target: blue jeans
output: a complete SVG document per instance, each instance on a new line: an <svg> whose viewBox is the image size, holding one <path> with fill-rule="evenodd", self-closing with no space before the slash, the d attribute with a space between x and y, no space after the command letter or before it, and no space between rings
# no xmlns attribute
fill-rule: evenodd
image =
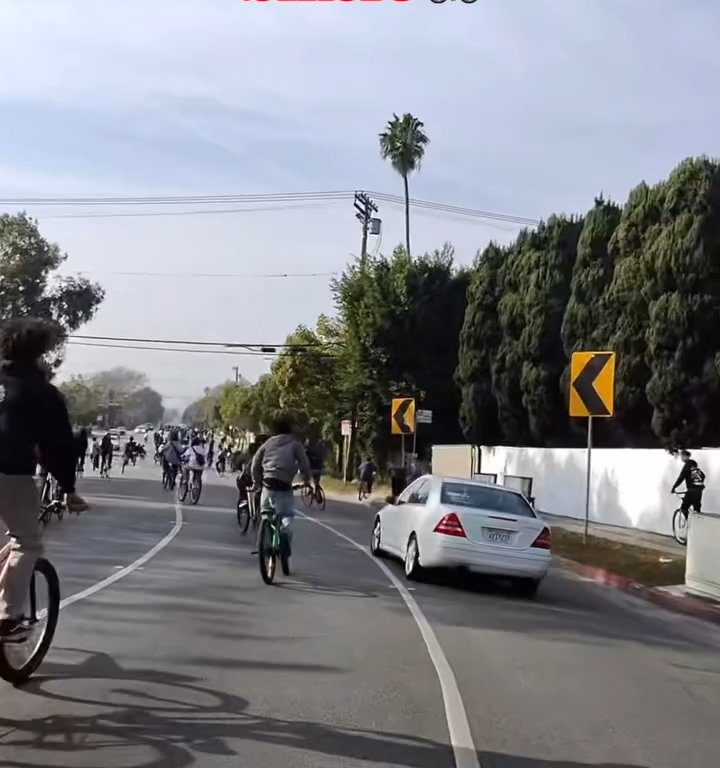
<svg viewBox="0 0 720 768"><path fill-rule="evenodd" d="M270 513L275 512L279 518L280 524L281 548L282 546L289 557L291 553L292 531L295 512L294 507L294 496L292 490L288 491L282 491L272 490L263 486L261 500L261 513Z"/></svg>

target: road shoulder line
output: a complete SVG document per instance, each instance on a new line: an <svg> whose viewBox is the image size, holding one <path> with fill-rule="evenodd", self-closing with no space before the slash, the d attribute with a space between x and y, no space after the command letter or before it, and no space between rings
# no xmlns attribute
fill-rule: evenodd
<svg viewBox="0 0 720 768"><path fill-rule="evenodd" d="M477 756L477 751L473 741L465 708L454 673L436 635L429 622L416 601L405 586L383 562L377 559L363 546L348 536L329 525L296 509L296 514L317 525L326 529L347 542L366 556L380 569L398 591L417 625L437 675L443 699L447 724L456 768L482 768Z"/></svg>
<svg viewBox="0 0 720 768"><path fill-rule="evenodd" d="M81 600L88 598L125 577L141 567L168 545L179 533L183 524L182 506L176 502L175 507L175 522L170 532L143 555L128 565L102 580L79 592L73 594L61 600L60 605L61 610Z"/></svg>

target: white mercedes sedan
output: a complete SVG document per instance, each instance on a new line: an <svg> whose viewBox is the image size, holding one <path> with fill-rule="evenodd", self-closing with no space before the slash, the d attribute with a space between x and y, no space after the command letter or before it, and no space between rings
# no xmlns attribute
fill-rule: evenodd
<svg viewBox="0 0 720 768"><path fill-rule="evenodd" d="M549 527L540 519L522 494L512 489L473 480L427 475L416 480L403 491L394 504L389 504L378 512L374 522L371 540L371 551L376 557L386 553L404 559L407 579L418 579L424 569L439 567L464 568L474 572L514 579L518 593L533 597L549 568L551 559L551 535Z"/></svg>

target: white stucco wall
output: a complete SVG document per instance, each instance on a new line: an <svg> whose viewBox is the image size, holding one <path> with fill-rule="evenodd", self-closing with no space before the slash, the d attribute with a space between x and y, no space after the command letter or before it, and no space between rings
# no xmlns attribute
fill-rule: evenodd
<svg viewBox="0 0 720 768"><path fill-rule="evenodd" d="M670 489L681 469L681 460L661 450L611 449L593 449L592 457L591 520L670 535L672 512L678 505L678 498L670 495ZM552 514L583 519L585 501L586 449L549 449L482 446L480 460L480 472L497 473L500 485L505 474L533 476L533 492L538 510ZM706 475L706 489L703 500L703 510L710 512L720 512L720 504L713 503L720 490L720 449L693 450L693 456Z"/></svg>

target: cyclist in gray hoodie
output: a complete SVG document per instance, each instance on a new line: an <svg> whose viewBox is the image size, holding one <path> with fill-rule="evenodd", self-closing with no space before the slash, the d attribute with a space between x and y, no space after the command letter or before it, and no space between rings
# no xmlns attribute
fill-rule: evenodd
<svg viewBox="0 0 720 768"><path fill-rule="evenodd" d="M251 471L254 484L262 486L261 509L262 513L275 511L280 519L281 527L281 562L284 575L289 575L289 559L291 555L292 525L294 514L293 480L299 471L305 483L309 484L311 480L311 469L307 456L303 447L293 434L293 425L290 417L282 416L275 420L272 430L272 436L260 446L253 459Z"/></svg>

